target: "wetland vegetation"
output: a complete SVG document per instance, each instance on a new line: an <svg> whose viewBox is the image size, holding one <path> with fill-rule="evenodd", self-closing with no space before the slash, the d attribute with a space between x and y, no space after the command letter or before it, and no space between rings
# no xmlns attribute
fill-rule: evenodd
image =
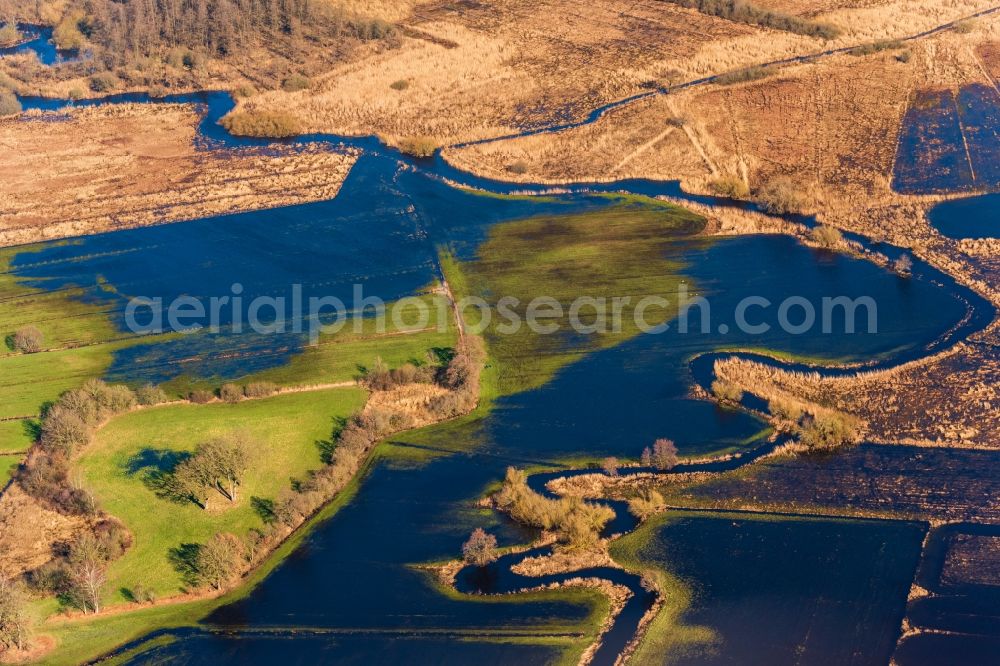
<svg viewBox="0 0 1000 666"><path fill-rule="evenodd" d="M774 375L812 372L817 382L871 367L875 375L950 343L960 349L992 315L982 300L923 260L845 234L838 225L790 215L816 204L793 179L718 176L715 191L732 198L756 197L757 207L683 193L677 185L638 180L544 192L467 176L444 161L431 134L409 133L395 150L374 140L311 134L311 142L346 144L361 154L335 200L3 250L0 288L0 330L8 341L0 360L0 485L17 480L0 498L0 521L45 525L39 549L11 549L16 536L0 543L0 580L10 571L29 586L0 586L0 646L22 655L25 618L34 617L35 658L69 665L107 656L118 662L342 659L392 664L416 655L440 662L655 663L792 662L871 663L946 650L906 628L969 632L956 644L963 654L987 654L992 636L973 619L990 596L993 532L981 525L929 528L940 521L991 520L993 451L865 443L869 425L831 394L798 398L735 374L717 379L717 361L729 357ZM345 298L357 283L391 304L412 298L432 315L415 328L395 321L386 329L355 300L350 327L309 339L300 312L280 334L241 331L238 307L214 330L139 335L122 324L131 297L273 296L294 283L308 295L333 293ZM931 98L921 91L903 122L896 187L963 189L989 180L988 94L964 90ZM793 334L763 307L764 334L750 334L730 318L749 296L776 303L791 295L818 302L823 296L872 296L879 306L878 331L846 331L846 310L831 331ZM225 147L268 146L251 137L300 132L268 110L242 110L215 124L233 104L214 100L201 131ZM715 18L830 40L825 24L737 3L679 2ZM208 57L227 61L238 2L210 25L194 26L183 2L179 33L166 41L208 43ZM66 15L56 29L63 46L110 43L131 59L126 35L101 30L94 16ZM807 245L780 235L742 235L722 225L733 210L804 224ZM276 12L312 12L302 4L256 13L250 31L276 41L314 39L312 14L285 16L288 29L267 23ZM379 49L399 47L395 28L351 17L336 28ZM478 326L487 309L524 319L536 298L547 297L549 332L507 328L503 318ZM621 325L600 330L601 318L571 308L581 294L595 300L621 298ZM692 331L683 298L647 314L648 332L635 319L640 296L682 294L696 302ZM751 66L716 81L736 93L776 68ZM326 84L299 72L282 74L285 92L304 95ZM941 147L937 167L906 151L928 142ZM181 68L203 69L202 48L185 45ZM956 135L967 141L965 163L953 155ZM457 41L423 37L443 50L459 48ZM129 3L99 12L135 12ZM115 28L145 19L129 13ZM878 57L881 47L848 55ZM584 335L573 317L595 326Z"/></svg>

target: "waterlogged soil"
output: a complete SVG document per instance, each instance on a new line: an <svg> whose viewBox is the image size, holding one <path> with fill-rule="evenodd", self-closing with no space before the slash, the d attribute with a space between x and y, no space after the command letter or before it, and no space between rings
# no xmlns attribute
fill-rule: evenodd
<svg viewBox="0 0 1000 666"><path fill-rule="evenodd" d="M894 174L894 188L901 193L916 194L992 189L1000 185L1000 171L996 159L1000 146L1000 141L995 130L1000 116L1000 96L994 87L981 84L973 84L954 90L919 90L904 117L900 135Z"/></svg>
<svg viewBox="0 0 1000 666"><path fill-rule="evenodd" d="M966 301L918 273L909 281L857 259L811 250L784 236L756 236L713 241L692 238L689 230L665 229L664 253L692 294L709 296L710 312L705 328L697 314L686 333L676 320L663 333L636 335L552 369L551 379L539 387L503 396L480 418L398 436L368 472L350 502L320 526L247 597L212 614L201 631L181 631L172 643L135 658L136 664L150 661L267 663L331 661L372 663L548 660L579 654L597 623L595 602L561 596L480 598L444 593L432 576L412 565L454 558L473 527L486 527L504 546L528 542L536 535L476 506L476 501L509 465L566 467L568 459L635 456L657 436L675 439L683 456L744 448L764 425L748 414L690 398L692 357L721 349L755 347L826 361L861 361L916 353L952 328L966 313ZM492 226L532 216L592 214L619 204L585 191L537 199L479 196L442 183L440 161L409 162L364 140L354 144L367 149L334 201L89 237L15 258L11 269L26 283L42 289L85 288L89 299L109 305L120 327L127 296L163 297L228 295L238 281L245 297L279 294L295 282L309 295L338 295L350 300L355 282L364 283L366 294L390 300L423 288L437 276L437 249L446 245L461 261L473 263ZM688 571L704 588L703 620L721 637L713 655L736 664L750 656L743 644L754 644L777 658L794 654L796 641L819 660L821 652L850 657L832 642L836 634L850 635L864 654L882 657L893 643L922 533L911 526L809 521L791 526L700 519L687 522L668 564ZM120 352L106 376L120 381L160 381L182 374L223 378L285 363L303 349L303 335L267 336L226 332L217 340L200 334ZM846 333L842 314L791 333L779 317L801 325L803 313L779 305L795 295L814 305L819 317L822 297L871 297L877 312L874 332ZM558 651L546 640L506 636L503 644L427 639L429 635L479 633L500 636L509 631L562 636ZM758 333L741 330L735 313L748 296L758 299L747 313ZM676 191L676 185L640 182L617 184L651 193ZM384 636L401 632L426 642L388 642ZM217 126L202 125L207 138L229 141ZM210 115L226 111L226 103L209 99ZM772 598L760 597L777 579L783 581ZM879 629L858 632L861 621L877 622ZM785 619L766 628L768 611ZM870 609L858 609L858 598L874 599ZM224 356L234 349L243 355L237 364Z"/></svg>

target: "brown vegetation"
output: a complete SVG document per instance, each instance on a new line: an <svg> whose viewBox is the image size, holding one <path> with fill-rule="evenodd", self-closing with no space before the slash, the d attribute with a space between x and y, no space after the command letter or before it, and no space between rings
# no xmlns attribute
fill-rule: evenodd
<svg viewBox="0 0 1000 666"><path fill-rule="evenodd" d="M507 472L502 488L494 497L494 503L498 509L507 513L515 520L524 524L556 532L562 548L568 551L584 551L596 548L600 542L599 533L603 526L614 517L614 512L606 506L588 503L574 497L552 499L544 497L529 488L523 471L510 467Z"/></svg>
<svg viewBox="0 0 1000 666"><path fill-rule="evenodd" d="M297 118L292 114L276 111L242 111L228 114L219 122L231 133L238 136L247 136L271 138L285 138L294 136L301 133L301 125Z"/></svg>
<svg viewBox="0 0 1000 666"><path fill-rule="evenodd" d="M353 163L354 155L298 147L283 152L247 150L222 153L198 151L194 144L198 116L190 106L138 105L71 109L69 122L48 122L46 114L19 121L0 121L0 178L5 184L0 196L0 246L74 235L333 198Z"/></svg>

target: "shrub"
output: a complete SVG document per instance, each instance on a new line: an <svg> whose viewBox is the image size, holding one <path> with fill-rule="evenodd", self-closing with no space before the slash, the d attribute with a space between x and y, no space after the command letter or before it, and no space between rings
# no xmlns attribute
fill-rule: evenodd
<svg viewBox="0 0 1000 666"><path fill-rule="evenodd" d="M86 421L68 408L57 404L50 409L43 420L41 431L41 444L45 449L69 455L89 442L90 430Z"/></svg>
<svg viewBox="0 0 1000 666"><path fill-rule="evenodd" d="M244 397L244 390L235 384L228 383L221 386L219 393L219 397L224 401L228 403L235 403L241 401Z"/></svg>
<svg viewBox="0 0 1000 666"><path fill-rule="evenodd" d="M767 212L774 214L800 213L805 207L805 198L794 183L790 179L783 177L778 177L771 180L756 192L756 199Z"/></svg>
<svg viewBox="0 0 1000 666"><path fill-rule="evenodd" d="M402 91L407 89L410 84L408 80L404 79L399 79L390 84L390 88L397 91Z"/></svg>
<svg viewBox="0 0 1000 666"><path fill-rule="evenodd" d="M81 28L85 23L82 12L70 12L65 15L57 24L53 30L53 40L57 48L61 50L77 50L82 48L86 42L86 38Z"/></svg>
<svg viewBox="0 0 1000 666"><path fill-rule="evenodd" d="M152 384L147 384L137 389L135 393L138 404L146 406L158 405L169 401L169 397L163 389Z"/></svg>
<svg viewBox="0 0 1000 666"><path fill-rule="evenodd" d="M284 80L282 87L287 92L296 92L305 90L311 87L311 82L309 78L299 74L295 74Z"/></svg>
<svg viewBox="0 0 1000 666"><path fill-rule="evenodd" d="M241 112L233 112L221 119L220 124L234 135L276 138L284 138L294 136L301 133L300 121L294 116L285 112L259 111L243 111Z"/></svg>
<svg viewBox="0 0 1000 666"><path fill-rule="evenodd" d="M462 547L463 558L467 563L482 567L496 560L498 556L497 549L497 542L496 537L487 533L481 528L476 528Z"/></svg>
<svg viewBox="0 0 1000 666"><path fill-rule="evenodd" d="M36 353L41 351L44 343L44 335L38 328L32 325L28 325L18 329L11 337L11 343L15 351L23 353ZM2 106L2 96L0 96L0 107ZM0 109L0 115L3 115L3 108Z"/></svg>
<svg viewBox="0 0 1000 666"><path fill-rule="evenodd" d="M20 83L5 72L0 71L0 90L7 90L16 93L20 87Z"/></svg>
<svg viewBox="0 0 1000 666"><path fill-rule="evenodd" d="M240 99L251 97L257 94L257 90L251 84L244 84L235 88L232 92L233 97Z"/></svg>
<svg viewBox="0 0 1000 666"><path fill-rule="evenodd" d="M968 19L957 22L953 27L953 29L956 33L963 34L967 34L973 32L976 27L976 23L973 19Z"/></svg>
<svg viewBox="0 0 1000 666"><path fill-rule="evenodd" d="M893 262L893 269L899 274L907 277L911 275L913 266L913 262L909 255L903 254Z"/></svg>
<svg viewBox="0 0 1000 666"><path fill-rule="evenodd" d="M273 395L278 392L278 386L272 382L262 381L260 382L254 382L247 384L244 388L244 393L247 398L263 398Z"/></svg>
<svg viewBox="0 0 1000 666"><path fill-rule="evenodd" d="M404 153L417 157L425 158L432 156L440 144L439 140L433 137L425 135L404 138L399 141L399 149Z"/></svg>
<svg viewBox="0 0 1000 666"><path fill-rule="evenodd" d="M743 391L736 385L727 381L718 379L713 381L711 386L712 392L719 401L725 403L731 403L735 404L740 402L743 397Z"/></svg>
<svg viewBox="0 0 1000 666"><path fill-rule="evenodd" d="M648 490L648 491L628 501L629 511L636 517L642 520L665 509L666 504L661 494L654 490Z"/></svg>
<svg viewBox="0 0 1000 666"><path fill-rule="evenodd" d="M721 74L715 78L715 82L721 85L733 85L741 83L749 82L765 78L771 74L773 68L767 68L759 66L753 66L738 70Z"/></svg>
<svg viewBox="0 0 1000 666"><path fill-rule="evenodd" d="M192 403L199 404L205 404L213 401L215 397L210 391L204 390L197 390L190 392L189 399Z"/></svg>
<svg viewBox="0 0 1000 666"><path fill-rule="evenodd" d="M67 94L69 99L74 100L78 100L84 98L86 95L86 91L79 87L74 87L69 90Z"/></svg>
<svg viewBox="0 0 1000 666"><path fill-rule="evenodd" d="M896 60L902 63L907 63L912 59L912 54L910 50L906 50L896 55Z"/></svg>
<svg viewBox="0 0 1000 666"><path fill-rule="evenodd" d="M710 186L717 195L733 199L747 199L750 194L749 188L743 178L735 175L723 175L711 181Z"/></svg>
<svg viewBox="0 0 1000 666"><path fill-rule="evenodd" d="M804 412L802 406L788 399L780 397L769 399L768 406L768 411L777 418L789 421L797 421L803 416Z"/></svg>
<svg viewBox="0 0 1000 666"><path fill-rule="evenodd" d="M831 450L853 441L856 436L856 423L848 417L840 414L826 414L822 415L807 415L803 418L799 428L799 440L811 450Z"/></svg>
<svg viewBox="0 0 1000 666"><path fill-rule="evenodd" d="M6 47L15 45L22 41L23 37L16 25L13 21L7 21L0 30L0 47Z"/></svg>
<svg viewBox="0 0 1000 666"><path fill-rule="evenodd" d="M161 98L165 97L169 94L169 90L165 87L161 85L154 85L149 88L149 93L150 97L155 98Z"/></svg>
<svg viewBox="0 0 1000 666"><path fill-rule="evenodd" d="M15 95L8 91L4 90L0 92L0 117L18 114L22 111L22 107L19 101Z"/></svg>
<svg viewBox="0 0 1000 666"><path fill-rule="evenodd" d="M687 120L680 116L672 116L667 118L666 123L669 126L679 129L683 129L687 124Z"/></svg>
<svg viewBox="0 0 1000 666"><path fill-rule="evenodd" d="M811 232L811 236L812 240L823 248L832 249L836 248L841 244L843 240L841 232L837 229L828 225L820 225L813 228Z"/></svg>
<svg viewBox="0 0 1000 666"><path fill-rule="evenodd" d="M120 81L115 75L110 72L101 72L91 76L89 80L89 87L95 92L101 93L111 91L119 87Z"/></svg>
<svg viewBox="0 0 1000 666"><path fill-rule="evenodd" d="M904 47L903 41L895 40L884 40L859 46L849 50L847 53L853 56L864 56L888 50L898 50Z"/></svg>
<svg viewBox="0 0 1000 666"><path fill-rule="evenodd" d="M506 166L508 172L513 174L520 175L526 174L529 168L527 163L522 160L518 160Z"/></svg>

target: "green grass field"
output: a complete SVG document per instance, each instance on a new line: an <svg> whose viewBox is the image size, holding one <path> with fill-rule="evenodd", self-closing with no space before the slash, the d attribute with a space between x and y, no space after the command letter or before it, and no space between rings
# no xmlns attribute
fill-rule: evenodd
<svg viewBox="0 0 1000 666"><path fill-rule="evenodd" d="M272 499L295 479L322 465L320 443L330 440L337 417L345 417L364 404L364 392L356 387L278 395L271 398L234 404L172 405L139 411L120 417L101 430L76 464L85 485L93 492L106 511L122 520L134 535L134 545L124 557L114 562L109 570L106 603L126 601L122 591L140 584L162 596L178 593L184 586L183 578L170 559L170 551L185 544L202 544L217 532L226 531L242 536L251 528L263 525L252 505L252 497ZM234 506L221 496L212 496L207 509L158 497L145 481L148 472L171 465L172 453L192 451L199 442L239 429L247 430L260 444Z"/></svg>
<svg viewBox="0 0 1000 666"><path fill-rule="evenodd" d="M648 198L608 195L614 204L605 210L572 215L534 217L495 226L473 260L448 269L449 274L460 273L465 277L455 290L484 297L494 307L501 298L514 297L520 302L510 308L525 323L528 303L537 297L550 297L562 305L563 315L543 322L557 325L556 333L540 334L523 325L513 333L501 333L502 318L494 317L485 333L491 352L501 366L500 389L505 395L538 387L546 383L557 369L595 351L616 345L640 333L634 317L636 303L645 296L658 295L670 299L674 309L650 308L646 316L651 324L664 322L675 316L676 294L683 266L669 257L671 244L702 229L704 218L676 206ZM569 310L573 300L584 295L607 303L608 325L601 333L578 335L573 332ZM620 328L611 330L612 298L631 298L621 306ZM585 326L596 322L593 306L581 307L578 320ZM462 314L474 326L480 319L474 307Z"/></svg>
<svg viewBox="0 0 1000 666"><path fill-rule="evenodd" d="M0 489L4 488L23 458L21 455L12 455L0 454Z"/></svg>

